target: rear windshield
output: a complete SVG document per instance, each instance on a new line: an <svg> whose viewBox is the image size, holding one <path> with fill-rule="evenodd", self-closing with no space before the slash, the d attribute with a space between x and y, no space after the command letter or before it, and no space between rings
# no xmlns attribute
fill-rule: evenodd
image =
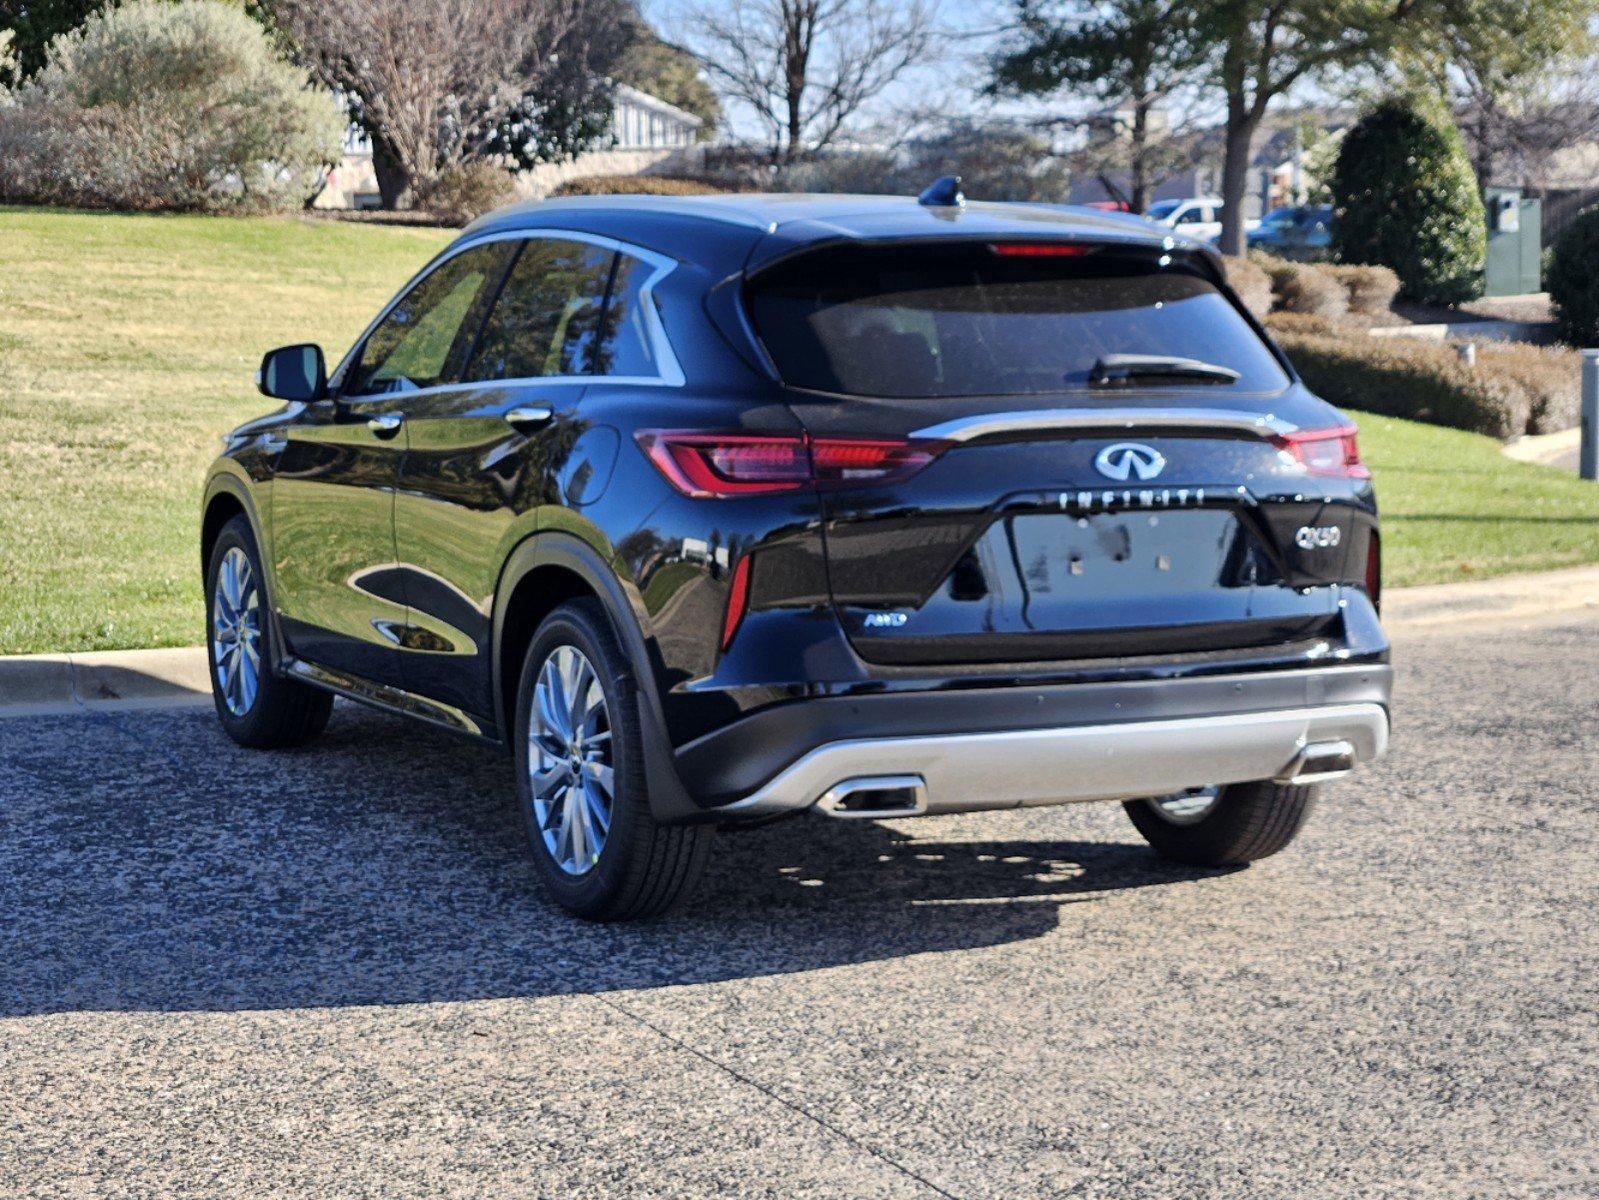
<svg viewBox="0 0 1599 1200"><path fill-rule="evenodd" d="M1238 372L1236 384L1169 376L1138 378L1136 387L1275 392L1289 383L1276 358L1228 300L1182 262L1113 248L1094 249L1080 257L1001 255L989 243L838 247L807 254L756 276L747 294L755 328L787 384L804 389L873 397L936 397L1020 395L1089 388L1097 363L1108 355L1148 355L1191 358Z"/></svg>

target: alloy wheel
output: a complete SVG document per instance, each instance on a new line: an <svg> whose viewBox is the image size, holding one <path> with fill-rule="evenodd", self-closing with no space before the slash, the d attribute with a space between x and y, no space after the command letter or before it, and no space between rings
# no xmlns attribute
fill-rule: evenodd
<svg viewBox="0 0 1599 1200"><path fill-rule="evenodd" d="M1192 825L1202 820L1212 811L1219 799L1222 788L1215 786L1191 789L1168 796L1150 798L1147 803L1161 818L1174 825Z"/></svg>
<svg viewBox="0 0 1599 1200"><path fill-rule="evenodd" d="M239 718L250 712L259 690L261 663L261 618L260 595L250 558L242 548L235 546L228 549L220 565L215 585L212 610L212 645L213 667L219 690L229 713Z"/></svg>
<svg viewBox="0 0 1599 1200"><path fill-rule="evenodd" d="M609 832L615 803L612 728L602 687L589 658L575 646L565 644L553 648L540 667L533 693L528 735L528 764L534 821L553 862L567 875L583 875L598 862Z"/></svg>

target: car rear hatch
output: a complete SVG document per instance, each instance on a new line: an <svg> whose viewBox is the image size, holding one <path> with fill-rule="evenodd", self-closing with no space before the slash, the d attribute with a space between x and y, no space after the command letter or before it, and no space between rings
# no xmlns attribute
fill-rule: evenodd
<svg viewBox="0 0 1599 1200"><path fill-rule="evenodd" d="M1075 243L945 242L930 245L836 246L795 257L753 278L746 295L752 319L810 436L823 492L826 552L833 602L846 633L862 658L884 664L1002 663L1226 651L1325 637L1339 622L1339 590L1370 485L1331 409L1294 390L1274 354L1198 264L1161 251Z"/></svg>

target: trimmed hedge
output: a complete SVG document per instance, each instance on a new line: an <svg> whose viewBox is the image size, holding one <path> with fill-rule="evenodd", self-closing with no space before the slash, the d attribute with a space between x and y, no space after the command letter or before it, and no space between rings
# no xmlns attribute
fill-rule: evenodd
<svg viewBox="0 0 1599 1200"><path fill-rule="evenodd" d="M1516 342L1479 343L1477 349L1477 371L1498 374L1521 388L1528 396L1529 412L1526 433L1547 434L1577 427L1580 423L1581 385L1581 355L1567 348L1538 346Z"/></svg>
<svg viewBox="0 0 1599 1200"><path fill-rule="evenodd" d="M1349 295L1343 284L1320 267L1275 259L1267 269L1272 281L1279 308L1286 312L1328 318L1344 316L1349 311Z"/></svg>
<svg viewBox="0 0 1599 1200"><path fill-rule="evenodd" d="M1343 285L1348 292L1350 312L1365 315L1388 315L1400 289L1400 281L1394 270L1381 266L1353 265L1325 265L1320 268Z"/></svg>
<svg viewBox="0 0 1599 1200"><path fill-rule="evenodd" d="M1546 273L1546 285L1552 299L1561 337L1573 346L1599 347L1599 208L1582 215L1564 231L1552 249Z"/></svg>
<svg viewBox="0 0 1599 1200"><path fill-rule="evenodd" d="M649 176L606 176L600 175L577 178L562 183L550 193L551 197L615 195L658 195L681 196L725 194L727 189L705 180L689 177Z"/></svg>
<svg viewBox="0 0 1599 1200"><path fill-rule="evenodd" d="M1483 290L1487 232L1484 205L1459 131L1441 103L1424 98L1404 97L1384 102L1351 128L1344 138L1330 184L1335 208L1333 247L1341 262L1383 264L1396 271L1406 298L1449 306L1479 297Z"/></svg>
<svg viewBox="0 0 1599 1200"><path fill-rule="evenodd" d="M1272 309L1274 296L1271 277L1261 265L1245 257L1226 257L1225 264L1228 282L1248 310L1258 320L1264 320Z"/></svg>
<svg viewBox="0 0 1599 1200"><path fill-rule="evenodd" d="M1335 334L1290 332L1274 321L1275 337L1311 390L1335 406L1453 427L1504 439L1528 431L1532 405L1524 387L1505 375L1466 366L1450 345L1403 338L1375 338L1360 332Z"/></svg>
<svg viewBox="0 0 1599 1200"><path fill-rule="evenodd" d="M517 198L516 188L508 172L492 163L481 160L447 167L438 176L419 187L416 198L417 206L446 224L464 226L482 215L514 202Z"/></svg>
<svg viewBox="0 0 1599 1200"><path fill-rule="evenodd" d="M1403 337L1373 337L1362 329L1329 319L1301 314L1275 313L1267 323L1273 335L1314 392L1338 406L1463 429L1500 438L1556 432L1575 427L1579 422L1580 356L1571 350L1518 343L1478 343L1476 367L1466 366L1453 344Z"/></svg>
<svg viewBox="0 0 1599 1200"><path fill-rule="evenodd" d="M1250 255L1251 260L1267 273L1272 285L1278 311L1336 318L1348 312L1372 316L1388 315L1399 290L1399 279L1393 271L1382 266L1340 265L1291 261L1257 251Z"/></svg>

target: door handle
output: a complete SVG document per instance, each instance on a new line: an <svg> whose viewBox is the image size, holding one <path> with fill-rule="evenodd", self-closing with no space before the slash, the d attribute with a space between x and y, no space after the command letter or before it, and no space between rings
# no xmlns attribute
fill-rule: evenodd
<svg viewBox="0 0 1599 1200"><path fill-rule="evenodd" d="M398 432L403 424L404 418L402 414L390 413L375 415L367 420L367 426L372 433L379 438L386 439L394 437Z"/></svg>
<svg viewBox="0 0 1599 1200"><path fill-rule="evenodd" d="M519 432L528 434L547 423L553 418L554 410L550 404L533 404L514 407L504 414L504 419Z"/></svg>

